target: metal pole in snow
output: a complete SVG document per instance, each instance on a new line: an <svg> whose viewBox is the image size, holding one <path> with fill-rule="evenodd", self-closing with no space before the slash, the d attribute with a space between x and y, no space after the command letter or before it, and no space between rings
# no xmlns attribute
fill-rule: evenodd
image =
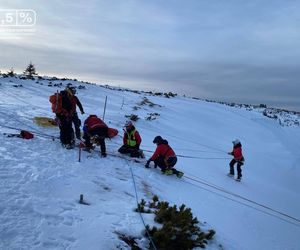
<svg viewBox="0 0 300 250"><path fill-rule="evenodd" d="M123 96L122 104L120 109L122 110L124 103L124 98Z"/></svg>
<svg viewBox="0 0 300 250"><path fill-rule="evenodd" d="M79 155L78 162L81 162L81 153L82 147L80 143L79 148Z"/></svg>
<svg viewBox="0 0 300 250"><path fill-rule="evenodd" d="M107 96L106 95L104 108L103 117L103 121L104 121L106 109L107 100Z"/></svg>

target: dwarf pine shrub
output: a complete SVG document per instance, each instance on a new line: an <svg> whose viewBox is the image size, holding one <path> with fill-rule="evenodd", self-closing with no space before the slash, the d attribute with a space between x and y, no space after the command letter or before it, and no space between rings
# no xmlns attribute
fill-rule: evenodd
<svg viewBox="0 0 300 250"><path fill-rule="evenodd" d="M155 215L154 221L163 225L159 228L154 226L152 227L148 225L146 227L149 234L157 249L172 250L181 250L183 249L188 250L197 247L205 248L205 246L213 237L215 233L214 229L207 232L203 232L200 228L198 219L194 217L190 208L187 208L183 203L178 209L176 205L170 206L168 202L163 201L159 201L157 196L154 196L151 202L146 204L143 199L139 205L140 211L141 212L146 210L148 213L150 208ZM145 233L145 237L149 237L147 233ZM144 209L148 205L149 209Z"/></svg>
<svg viewBox="0 0 300 250"><path fill-rule="evenodd" d="M139 115L133 114L129 115L125 115L125 117L130 119L132 121L138 121L136 120L141 119L137 116Z"/></svg>

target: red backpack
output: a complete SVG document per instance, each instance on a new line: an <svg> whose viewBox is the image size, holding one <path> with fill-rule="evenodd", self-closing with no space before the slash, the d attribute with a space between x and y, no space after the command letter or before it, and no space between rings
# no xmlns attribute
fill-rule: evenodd
<svg viewBox="0 0 300 250"><path fill-rule="evenodd" d="M20 135L21 138L26 139L30 139L34 138L34 136L31 132L23 130L21 130Z"/></svg>
<svg viewBox="0 0 300 250"><path fill-rule="evenodd" d="M63 110L62 105L62 97L61 93L58 92L54 94L49 97L49 100L52 106L51 109L52 107L52 112L57 114L62 113Z"/></svg>
<svg viewBox="0 0 300 250"><path fill-rule="evenodd" d="M108 128L108 138L113 138L114 137L118 134L118 130L113 128Z"/></svg>

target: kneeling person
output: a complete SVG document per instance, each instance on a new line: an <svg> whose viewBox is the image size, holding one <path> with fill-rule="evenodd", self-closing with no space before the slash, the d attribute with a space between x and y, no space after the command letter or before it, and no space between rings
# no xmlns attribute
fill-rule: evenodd
<svg viewBox="0 0 300 250"><path fill-rule="evenodd" d="M173 149L168 145L168 141L163 139L161 136L156 136L153 141L157 146L156 150L152 156L147 162L145 166L147 168L149 168L150 161L154 161L154 165L156 168L156 166L160 167L161 171L167 175L176 174L179 178L183 176L183 173L175 169L174 167L177 162L177 157Z"/></svg>
<svg viewBox="0 0 300 250"><path fill-rule="evenodd" d="M131 157L142 157L143 159L143 155L140 149L139 149L141 142L142 141L139 133L134 126L131 121L127 121L125 124L124 134L123 139L123 145L119 148L118 152L119 152L122 154L130 154Z"/></svg>
<svg viewBox="0 0 300 250"><path fill-rule="evenodd" d="M106 158L106 152L105 137L107 137L108 131L108 126L99 118L95 115L91 115L85 120L83 129L84 133L83 138L85 140L85 144L86 148L92 148L92 142L97 143L95 144L100 145L101 149L101 155Z"/></svg>

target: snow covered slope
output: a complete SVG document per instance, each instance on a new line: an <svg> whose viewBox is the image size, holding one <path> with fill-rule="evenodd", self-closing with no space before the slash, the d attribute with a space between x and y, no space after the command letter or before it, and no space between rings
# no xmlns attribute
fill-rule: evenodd
<svg viewBox="0 0 300 250"><path fill-rule="evenodd" d="M0 191L0 249L131 249L119 239L116 232L141 237L144 227L138 213L134 212L137 193L138 199L150 200L155 193L161 199L177 205L186 204L203 224L204 229L215 229L216 233L214 240L206 249L222 249L245 250L262 249L295 250L300 248L300 150L300 126L285 127L258 112L181 97L168 98L147 94L109 88L75 81L42 79L36 81L13 78L0 78ZM90 114L96 114L102 117L105 98L108 98L105 120L110 127L117 128L122 136L122 128L127 116L134 114L140 118L135 124L143 139L142 146L147 158L151 156L156 146L151 142L156 135L166 138L180 157L176 167L186 173L182 179L160 174L158 169L145 169L143 165L115 157L100 158L95 151L91 154L83 151L81 162L78 162L78 149L68 150L62 148L58 140L52 140L50 136L58 136L59 132L57 128L41 128L33 121L33 117L40 116L53 117L48 99L51 94L63 88L68 83L78 87L78 95L87 114L79 117L83 120ZM243 178L241 184L226 176L231 157L226 153L232 150L232 140L237 138L241 140L246 161L243 167ZM2 133L17 133L22 129L31 131L37 136L32 140L23 140L19 138L9 138ZM116 153L122 142L121 135L107 141L107 153ZM91 206L78 205L80 193ZM142 239L140 246L146 249L147 241ZM146 222L151 223L152 217L145 215ZM136 184L136 193L133 178Z"/></svg>

